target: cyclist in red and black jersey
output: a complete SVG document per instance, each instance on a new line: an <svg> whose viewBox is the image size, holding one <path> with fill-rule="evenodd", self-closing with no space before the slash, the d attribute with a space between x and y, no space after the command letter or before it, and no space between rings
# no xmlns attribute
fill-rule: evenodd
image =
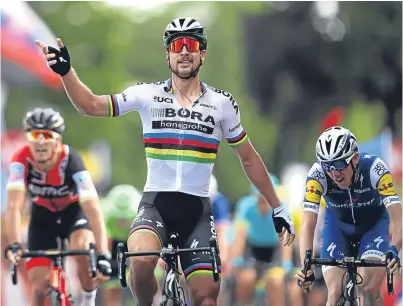
<svg viewBox="0 0 403 306"><path fill-rule="evenodd" d="M90 242L96 242L98 254L97 262L101 280L107 280L106 276L110 270L110 254L108 250L106 228L99 205L98 195L89 173L86 169L78 152L71 147L62 143L62 137L65 127L64 120L59 113L49 108L44 109L38 108L27 113L24 122L24 128L29 142L16 152L9 167L9 174L7 184L7 201L6 224L9 241L15 242L6 248L5 253L7 258L13 262L20 260L19 255L23 248L21 242L21 215L28 194L32 202L31 216L28 232L28 250L48 250L57 248L57 237L69 239L69 249L88 249ZM27 261L28 276L31 283L33 292L32 305L44 305L45 298L48 291L49 279L50 260L43 258L36 258ZM97 280L91 278L89 274L89 260L87 256L76 257L78 266L78 274L83 290L82 306L95 306Z"/></svg>

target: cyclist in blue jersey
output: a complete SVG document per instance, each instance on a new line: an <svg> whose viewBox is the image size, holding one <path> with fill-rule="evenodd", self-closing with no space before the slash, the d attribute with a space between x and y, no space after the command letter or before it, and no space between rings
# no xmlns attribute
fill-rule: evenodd
<svg viewBox="0 0 403 306"><path fill-rule="evenodd" d="M279 237L285 245L291 245L295 237L293 223L280 203L261 158L252 145L241 123L239 107L234 97L228 92L208 85L200 81L199 72L207 52L207 36L205 28L195 19L187 17L171 20L162 35L166 62L172 76L166 81L134 84L119 94L103 95L96 95L80 81L71 65L69 52L61 40L57 39L58 49L47 45L40 41L35 42L42 50L51 69L60 75L66 92L71 102L81 114L97 117L116 117L135 111L139 112L143 126L143 135L148 169L145 187L137 216L131 227L127 244L129 252L160 250L163 245L167 245L170 233L175 232L179 235L178 247L189 248L195 240L199 247L208 247L210 237L217 237L208 194L210 178L220 143L223 137L234 148L249 179L254 183L273 209L272 219ZM180 256L181 265L191 293L193 306L204 305L215 306L221 283L213 281L210 254L198 254L190 252ZM149 257L131 257L129 278L130 288L139 305L150 305L157 290L157 283L153 272L159 258Z"/></svg>
<svg viewBox="0 0 403 306"><path fill-rule="evenodd" d="M318 139L316 145L316 154L317 160L309 171L306 183L306 191L303 206L303 218L301 228L300 253L302 263L307 248L312 249L314 233L321 196L326 200L326 209L321 241L320 257L329 258L343 258L343 256L352 256L368 259L384 259L387 252L394 257L389 266L392 272L397 273L400 266L399 251L402 245L402 212L401 203L393 184L392 176L386 165L379 157L366 153L359 153L357 139L349 130L342 127L337 126L325 130ZM363 278L363 282L359 287L364 297L364 305L383 305L383 297L381 291L381 287L385 274L385 268L361 268L357 271ZM334 306L338 305L341 293L341 280L345 271L341 268L324 266L322 269L328 290L328 297L327 306ZM301 272L297 273L296 278L301 286L310 286L315 279L313 272L309 270L306 276ZM391 240L389 239L389 218L394 224Z"/></svg>
<svg viewBox="0 0 403 306"><path fill-rule="evenodd" d="M280 247L273 224L269 221L271 217L271 211L265 200L258 191L252 184L251 189L251 194L244 197L239 200L236 206L235 222L235 241L231 247L232 265L235 271L235 299L238 305L252 305L257 281L262 280L264 289L267 294L266 297L267 304L273 306L279 305L283 306L285 297L284 286L285 270L283 266L286 262L291 263L292 254L290 249L288 249L288 261L283 260L284 249ZM276 189L280 181L274 175L269 175Z"/></svg>

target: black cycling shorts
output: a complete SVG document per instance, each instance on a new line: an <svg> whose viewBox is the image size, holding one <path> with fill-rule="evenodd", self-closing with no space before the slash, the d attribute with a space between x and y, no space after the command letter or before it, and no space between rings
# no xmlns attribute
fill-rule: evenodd
<svg viewBox="0 0 403 306"><path fill-rule="evenodd" d="M32 205L31 217L28 232L28 250L42 250L57 249L57 238L58 236L63 239L68 238L75 230L82 229L90 229L89 223L87 218L78 202L69 205L67 208L60 212L52 212L45 208L36 204Z"/></svg>
<svg viewBox="0 0 403 306"><path fill-rule="evenodd" d="M190 248L209 247L209 238L216 235L216 230L209 197L201 197L179 192L144 192L139 208L138 214L132 224L129 235L136 231L148 230L155 234L162 245L167 246L169 237L171 233L178 233L178 248ZM180 261L186 280L196 275L212 275L211 257L210 252L196 253L189 252L180 254Z"/></svg>

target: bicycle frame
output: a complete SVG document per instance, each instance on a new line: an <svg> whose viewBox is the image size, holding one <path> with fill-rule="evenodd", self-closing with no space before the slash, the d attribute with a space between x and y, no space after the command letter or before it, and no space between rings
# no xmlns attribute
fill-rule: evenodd
<svg viewBox="0 0 403 306"><path fill-rule="evenodd" d="M60 302L60 306L72 306L73 304L71 299L71 295L68 288L68 285L64 269L64 262L62 256L57 257L53 266L50 271L50 275L49 290L48 297L52 291L56 294ZM49 297L44 304L47 306L52 306Z"/></svg>
<svg viewBox="0 0 403 306"><path fill-rule="evenodd" d="M165 277L164 286L162 290L162 294L164 299L160 305L163 306L167 304L169 300L172 300L174 306L181 306L181 289L179 281L178 262L178 254L168 254L162 257L166 263L165 270ZM177 248L175 239L172 239L170 244L168 245L168 249L173 249ZM182 291L182 298L185 298Z"/></svg>
<svg viewBox="0 0 403 306"><path fill-rule="evenodd" d="M126 260L128 257L139 256L158 256L166 262L166 266L165 269L166 273L163 291L163 302L159 305L162 306L167 305L171 300L174 306L186 305L184 301L184 296L181 300L181 295L183 296L183 290L180 286L179 282L178 261L178 254L185 252L200 252L207 251L211 253L212 257L211 261L213 268L213 277L216 282L220 280L219 269L219 251L217 241L215 237L211 237L209 242L210 246L208 247L198 248L178 249L176 243L177 235L175 234L171 234L168 247L163 247L160 251L142 252L125 252L125 247L123 243L120 243L117 248L118 252L117 256L119 265L118 272L120 283L122 288L127 288L126 275Z"/></svg>

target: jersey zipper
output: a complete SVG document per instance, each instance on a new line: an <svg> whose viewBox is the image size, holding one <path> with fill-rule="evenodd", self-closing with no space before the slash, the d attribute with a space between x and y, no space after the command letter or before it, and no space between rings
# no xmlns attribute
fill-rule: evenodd
<svg viewBox="0 0 403 306"><path fill-rule="evenodd" d="M182 183L182 162L183 164L182 156L179 156L181 157L177 160L176 167L176 180L175 182L177 191L181 191ZM177 100L173 93L173 91L170 91L169 93L172 97L172 99L176 102L174 106L172 107L179 107L179 109L182 109L182 107L178 101ZM179 152L180 148L183 144L183 130L179 128L178 133L180 136L179 146L178 150ZM180 118L179 121L183 122L184 120L184 118Z"/></svg>
<svg viewBox="0 0 403 306"><path fill-rule="evenodd" d="M355 218L353 206L353 202L350 190L350 188L348 188L348 195L349 193L351 211L353 221L354 225L356 223Z"/></svg>

